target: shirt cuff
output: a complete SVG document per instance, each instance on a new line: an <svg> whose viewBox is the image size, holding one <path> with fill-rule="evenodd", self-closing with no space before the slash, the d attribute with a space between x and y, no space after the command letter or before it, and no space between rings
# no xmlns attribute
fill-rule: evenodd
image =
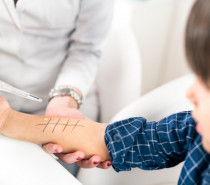
<svg viewBox="0 0 210 185"><path fill-rule="evenodd" d="M106 129L104 139L105 137L105 143L108 149L109 155L111 156L112 160L112 165L115 171L119 172L122 171L127 171L131 170L132 164L135 161L132 161L132 156L133 146L135 142L139 132L139 129L143 127L143 125L146 121L146 119L144 118L139 118L133 117L135 118L131 118L121 121L119 121L109 125Z"/></svg>

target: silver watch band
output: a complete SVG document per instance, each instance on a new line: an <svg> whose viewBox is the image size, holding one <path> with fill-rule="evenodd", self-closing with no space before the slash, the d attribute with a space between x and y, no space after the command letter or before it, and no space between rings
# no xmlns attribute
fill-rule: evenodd
<svg viewBox="0 0 210 185"><path fill-rule="evenodd" d="M51 89L49 93L49 100L56 96L65 96L67 95L72 97L77 102L78 106L79 109L82 104L82 99L79 94L75 91L73 87L69 86L67 87L60 87Z"/></svg>

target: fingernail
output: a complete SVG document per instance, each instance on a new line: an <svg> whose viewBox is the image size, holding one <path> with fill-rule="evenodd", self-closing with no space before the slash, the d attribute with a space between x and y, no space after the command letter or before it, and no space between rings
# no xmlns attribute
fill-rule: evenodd
<svg viewBox="0 0 210 185"><path fill-rule="evenodd" d="M93 163L94 165L99 164L99 162L95 162Z"/></svg>
<svg viewBox="0 0 210 185"><path fill-rule="evenodd" d="M62 151L60 149L56 149L55 151L56 153L60 153Z"/></svg>
<svg viewBox="0 0 210 185"><path fill-rule="evenodd" d="M56 147L57 146L53 146L53 149L54 153L60 153L61 151L61 149Z"/></svg>
<svg viewBox="0 0 210 185"><path fill-rule="evenodd" d="M111 166L113 164L109 163L108 162L107 166Z"/></svg>
<svg viewBox="0 0 210 185"><path fill-rule="evenodd" d="M57 148L58 147L54 146L52 148L54 152L57 152Z"/></svg>

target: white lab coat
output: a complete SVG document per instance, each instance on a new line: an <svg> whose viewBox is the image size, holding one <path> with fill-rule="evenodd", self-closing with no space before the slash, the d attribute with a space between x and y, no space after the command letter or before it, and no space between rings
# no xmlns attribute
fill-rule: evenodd
<svg viewBox="0 0 210 185"><path fill-rule="evenodd" d="M8 100L14 109L26 112L35 112L45 108L47 103L49 90L55 86L64 85L71 85L77 87L82 93L85 98L89 89L93 82L96 75L100 54L100 45L106 34L111 23L113 0L19 0L15 9L14 0L0 0L0 80L4 81L40 97L44 99L44 104L35 103L6 93L2 93Z"/></svg>

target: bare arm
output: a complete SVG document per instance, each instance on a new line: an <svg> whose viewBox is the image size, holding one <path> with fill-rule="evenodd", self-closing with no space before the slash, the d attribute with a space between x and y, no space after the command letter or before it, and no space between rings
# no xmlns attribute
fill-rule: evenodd
<svg viewBox="0 0 210 185"><path fill-rule="evenodd" d="M99 124L96 122L84 120L66 118L56 117L50 117L38 116L27 114L21 113L8 108L3 111L1 106L2 115L0 119L1 128L0 133L6 136L20 140L32 142L38 144L45 144L51 142L58 144L62 146L65 153L68 152L73 152L79 150L84 152L86 159L94 155L98 155L104 160L110 159L104 140L104 135L107 124Z"/></svg>

